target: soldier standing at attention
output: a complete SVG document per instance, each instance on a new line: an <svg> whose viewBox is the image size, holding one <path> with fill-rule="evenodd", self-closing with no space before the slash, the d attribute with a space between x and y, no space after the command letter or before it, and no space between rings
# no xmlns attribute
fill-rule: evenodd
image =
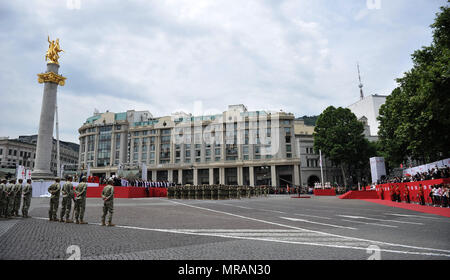
<svg viewBox="0 0 450 280"><path fill-rule="evenodd" d="M19 179L17 184L15 184L14 189L15 196L14 197L14 208L13 215L17 217L19 216L19 211L21 203L22 195L22 187L23 179Z"/></svg>
<svg viewBox="0 0 450 280"><path fill-rule="evenodd" d="M4 211L6 200L6 194L5 190L6 186L5 187L6 180L2 179L1 178L0 191L0 218L4 217L5 216Z"/></svg>
<svg viewBox="0 0 450 280"><path fill-rule="evenodd" d="M71 208L73 197L74 199L74 192L72 182L72 177L69 176L66 183L63 186L61 192L62 190L62 195L63 197L61 207L60 218L59 222L64 222L64 214L65 216L65 222L68 223L72 223L73 221L69 219L70 215Z"/></svg>
<svg viewBox="0 0 450 280"><path fill-rule="evenodd" d="M51 195L50 200L49 219L49 221L57 221L57 212L59 204L60 190L61 192L60 182L60 178L55 178L55 183L49 186L48 191Z"/></svg>
<svg viewBox="0 0 450 280"><path fill-rule="evenodd" d="M109 212L108 226L115 226L112 223L113 208L114 192L113 180L112 179L108 179L108 185L104 187L104 188L102 192L102 198L104 202L102 220L102 226L106 226L105 221L107 213Z"/></svg>
<svg viewBox="0 0 450 280"><path fill-rule="evenodd" d="M14 180L10 180L10 183L6 185L7 202L6 203L6 218L11 218L12 214L13 216L14 207L15 195L14 190L14 186L15 180L13 179Z"/></svg>
<svg viewBox="0 0 450 280"><path fill-rule="evenodd" d="M86 201L86 194L87 190L86 177L82 177L81 183L79 183L75 189L75 193L76 197L75 200L75 212L76 224L88 224L83 220L84 216Z"/></svg>
<svg viewBox="0 0 450 280"><path fill-rule="evenodd" d="M27 179L27 184L24 186L23 191L23 197L22 214L23 218L29 218L28 213L28 212L30 205L32 194L32 190L31 179Z"/></svg>

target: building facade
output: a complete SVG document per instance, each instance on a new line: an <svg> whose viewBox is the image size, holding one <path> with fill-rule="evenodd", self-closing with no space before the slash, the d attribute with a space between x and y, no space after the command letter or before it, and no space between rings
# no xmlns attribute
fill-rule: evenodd
<svg viewBox="0 0 450 280"><path fill-rule="evenodd" d="M298 185L306 185L320 177L320 167L316 161L318 157L312 150L312 134L313 128L306 126L294 118L293 114L281 112L249 111L243 104L229 106L227 111L216 115L199 116L183 113L176 113L170 116L155 117L148 111L130 111L119 113L96 113L79 128L80 137L79 168L83 173L89 168L91 174L100 177L107 177L117 174L125 167L146 172L147 180L160 181L166 180L180 184L188 184L269 185L273 186ZM329 181L331 175L323 179Z"/></svg>
<svg viewBox="0 0 450 280"><path fill-rule="evenodd" d="M36 153L37 135L31 135L29 136L20 136L16 139L9 139L8 137L0 138L0 168L16 168L18 164L23 166L27 169L33 169ZM60 141L60 161L61 165L72 166L78 166L79 150L79 145L75 143ZM53 138L53 143L51 161L51 170L56 177L57 173L57 141Z"/></svg>
<svg viewBox="0 0 450 280"><path fill-rule="evenodd" d="M378 138L378 134L379 122L377 118L379 115L379 109L386 101L387 96L383 95L373 94L375 95L364 96L363 98L347 107L349 109L355 114L358 119L364 123L365 127L365 134L368 139L375 142Z"/></svg>

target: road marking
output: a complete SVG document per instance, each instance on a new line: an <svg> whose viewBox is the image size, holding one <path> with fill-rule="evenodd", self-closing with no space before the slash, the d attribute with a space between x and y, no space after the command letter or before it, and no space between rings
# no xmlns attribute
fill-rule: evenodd
<svg viewBox="0 0 450 280"><path fill-rule="evenodd" d="M316 233L337 237L341 237L345 239L353 240L364 241L372 243L383 244L388 246L401 247L406 248L423 250L436 251L450 253L450 250L437 249L406 245L389 243L380 241L344 236L323 232L306 229L301 228L284 224L272 222L254 218L244 216L226 212L197 206L187 204L179 202L171 201L172 203L182 205L189 207L200 209L232 216L250 220L268 224L295 229ZM450 256L449 254L445 256Z"/></svg>
<svg viewBox="0 0 450 280"><path fill-rule="evenodd" d="M374 223L367 223L359 221L350 220L342 219L342 221L344 221L356 223L370 225L382 226L385 227L398 228L398 226L389 225Z"/></svg>
<svg viewBox="0 0 450 280"><path fill-rule="evenodd" d="M440 219L435 217L430 217L418 215L412 215L400 214L390 213L386 213L384 214L397 216L404 217L410 217L419 218L434 219Z"/></svg>
<svg viewBox="0 0 450 280"><path fill-rule="evenodd" d="M121 228L134 229L152 231L175 233L204 236L210 236L226 238L235 239L240 239L262 241L282 243L293 244L327 247L346 249L364 250L365 251L367 250L367 246L359 247L355 246L345 245L344 246L345 242L334 244L327 244L312 242L304 242L285 240L267 238L263 238L240 236L235 236L219 233L209 233L195 232L183 230L156 229L152 229L139 227L129 226L115 226ZM450 254L437 253L425 252L403 251L386 249L380 249L380 251L393 253L406 254L422 255L433 256L441 256L450 257Z"/></svg>
<svg viewBox="0 0 450 280"><path fill-rule="evenodd" d="M275 213L284 214L288 214L286 213L281 211L266 209L258 209L261 211L271 212Z"/></svg>
<svg viewBox="0 0 450 280"><path fill-rule="evenodd" d="M336 215L342 217L354 219L362 219L373 220L387 222L392 222L408 224L423 225L423 223L410 222L404 221L391 220L381 219L371 218L359 216L341 215Z"/></svg>
<svg viewBox="0 0 450 280"><path fill-rule="evenodd" d="M341 228L349 229L354 230L358 230L355 228L349 227L336 225L330 224L321 223L317 222L310 221L303 219L294 218L284 217L279 217L285 219L292 221L298 221L308 223L323 225L332 227Z"/></svg>
<svg viewBox="0 0 450 280"><path fill-rule="evenodd" d="M332 219L328 217L324 217L312 215L302 214L295 213L291 213L291 214L301 216L311 217L325 219L331 220Z"/></svg>
<svg viewBox="0 0 450 280"><path fill-rule="evenodd" d="M388 244L389 243L344 237L340 238L340 236L303 229L298 228L297 230L265 229L164 229L148 228L123 225L117 225L114 227L119 228L169 233L202 236L246 240L272 242L278 243L304 245L325 247L345 249L361 250L366 251L368 246L373 243L371 242ZM450 258L450 254L431 252L404 251L387 249L380 249L380 251L392 253L432 256L442 256ZM415 247L417 249L442 251L450 253L450 251L435 249ZM256 237L253 233L260 234L266 234L269 236L263 237ZM36 217L32 217L35 219L48 220L48 218ZM98 223L89 223L88 225L102 226ZM296 228L286 225L281 225L285 227ZM299 241L306 238L310 241ZM411 247L404 245L398 245L396 246ZM335 238L330 238L331 235ZM351 242L351 239L356 240ZM316 242L311 242L312 239ZM272 222L263 221L267 223ZM214 211L216 210L208 209Z"/></svg>
<svg viewBox="0 0 450 280"><path fill-rule="evenodd" d="M218 203L220 204L228 206L229 206L245 209L253 209L253 208L241 206L230 204L222 203Z"/></svg>

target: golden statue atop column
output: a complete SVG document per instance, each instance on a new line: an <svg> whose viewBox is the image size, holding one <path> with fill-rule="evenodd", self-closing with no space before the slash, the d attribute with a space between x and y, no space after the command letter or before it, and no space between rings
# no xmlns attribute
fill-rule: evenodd
<svg viewBox="0 0 450 280"><path fill-rule="evenodd" d="M49 60L49 63L53 63L58 64L59 54L57 53L61 52L63 52L65 51L61 49L59 43L59 38L57 38L55 42L55 40L52 40L50 41L49 35L48 37L49 47L45 56L45 61Z"/></svg>
<svg viewBox="0 0 450 280"><path fill-rule="evenodd" d="M56 64L59 68L58 58L59 60L59 52L63 52L65 51L61 49L59 42L59 38L57 38L55 42L55 40L50 40L49 35L48 37L49 47L46 53L45 58L46 61L49 60L48 64ZM38 74L38 82L40 83L51 82L59 84L60 86L64 86L66 78L62 76L57 74L57 71L49 71L45 73Z"/></svg>

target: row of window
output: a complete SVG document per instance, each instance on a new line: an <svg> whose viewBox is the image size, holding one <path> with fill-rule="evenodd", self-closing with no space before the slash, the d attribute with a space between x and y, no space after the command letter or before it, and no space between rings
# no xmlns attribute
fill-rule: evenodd
<svg viewBox="0 0 450 280"><path fill-rule="evenodd" d="M17 156L19 153L19 157L28 158L32 157L31 156L31 152L21 151L20 150L18 154L18 150L8 149L8 155L11 156ZM0 151L0 155L3 155L3 148L1 148ZM35 154L33 154L33 158L35 158ZM5 150L5 155L6 153L6 148Z"/></svg>

